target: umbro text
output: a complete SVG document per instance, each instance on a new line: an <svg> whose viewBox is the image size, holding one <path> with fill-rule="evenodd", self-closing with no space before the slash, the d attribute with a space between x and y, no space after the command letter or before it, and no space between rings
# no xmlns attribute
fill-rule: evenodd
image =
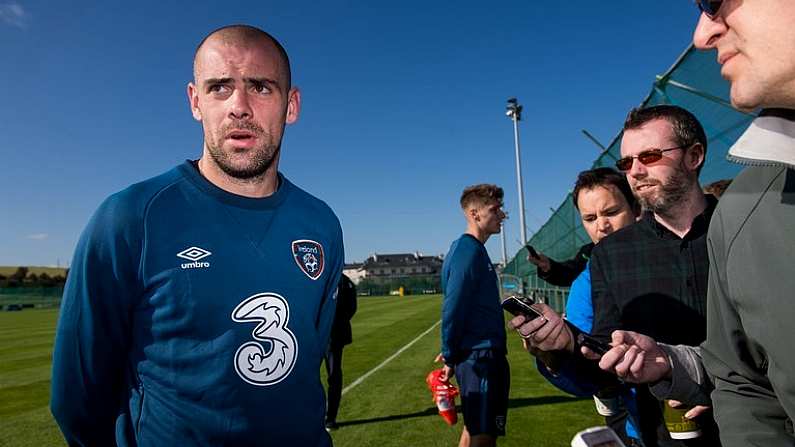
<svg viewBox="0 0 795 447"><path fill-rule="evenodd" d="M195 262L183 263L181 264L181 268L184 269L207 268L211 267L209 262L203 262L193 261Z"/></svg>

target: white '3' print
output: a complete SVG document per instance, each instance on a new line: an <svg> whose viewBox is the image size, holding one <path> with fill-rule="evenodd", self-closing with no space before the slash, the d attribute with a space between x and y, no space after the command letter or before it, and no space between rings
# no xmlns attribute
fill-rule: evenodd
<svg viewBox="0 0 795 447"><path fill-rule="evenodd" d="M267 386L278 383L290 374L296 362L298 351L297 343L294 335L287 326L289 319L289 307L286 300L280 295L273 293L260 293L247 298L236 307L232 313L232 319L237 322L259 322L252 332L253 339L258 340L245 343L238 348L234 359L236 371L241 378L252 385ZM259 341L269 342L270 348L267 353Z"/></svg>

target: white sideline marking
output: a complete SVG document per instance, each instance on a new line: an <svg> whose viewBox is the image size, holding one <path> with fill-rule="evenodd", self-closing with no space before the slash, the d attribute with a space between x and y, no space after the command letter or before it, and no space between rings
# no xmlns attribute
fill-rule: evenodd
<svg viewBox="0 0 795 447"><path fill-rule="evenodd" d="M388 358L372 369L351 383L342 390L341 395L345 395L350 390L359 384L371 375L387 364L419 340L438 326L442 322L439 320L428 329L418 336L413 340L401 348Z"/></svg>

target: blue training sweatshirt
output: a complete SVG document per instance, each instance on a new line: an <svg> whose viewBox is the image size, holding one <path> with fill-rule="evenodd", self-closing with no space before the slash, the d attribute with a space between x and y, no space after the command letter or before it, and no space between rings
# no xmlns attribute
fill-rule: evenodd
<svg viewBox="0 0 795 447"><path fill-rule="evenodd" d="M328 446L332 443L323 426L325 399L318 372L328 339L336 303L336 289L343 264L342 232L336 216L326 204L300 189L279 174L279 187L273 195L258 199L242 197L224 191L204 179L192 162L187 162L166 173L130 187L108 198L92 217L77 246L62 301L53 356L51 409L69 445L85 446Z"/></svg>
<svg viewBox="0 0 795 447"><path fill-rule="evenodd" d="M466 359L470 352L477 349L489 349L506 354L506 334L503 313L500 302L497 276L484 245L474 237L466 233L453 243L443 262L441 282L444 294L442 310L442 354L447 365L454 365Z"/></svg>

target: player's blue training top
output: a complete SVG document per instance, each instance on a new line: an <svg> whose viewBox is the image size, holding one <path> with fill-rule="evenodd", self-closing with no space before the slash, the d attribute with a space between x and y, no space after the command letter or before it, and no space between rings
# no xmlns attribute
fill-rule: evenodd
<svg viewBox="0 0 795 447"><path fill-rule="evenodd" d="M93 216L78 243L62 301L53 360L51 409L70 446L330 446L332 441L324 429L325 398L318 374L334 314L337 283L343 266L342 231L332 209L279 175L279 187L273 195L258 199L242 197L221 190L203 178L192 162L187 162L162 175L130 187L108 198Z"/></svg>
<svg viewBox="0 0 795 447"><path fill-rule="evenodd" d="M484 245L474 237L465 233L458 240L454 241L443 263L441 283L444 293L442 312L442 354L447 365L453 365L465 360L472 350L481 349L490 349L503 353L507 352L505 324L500 301L497 276Z"/></svg>

